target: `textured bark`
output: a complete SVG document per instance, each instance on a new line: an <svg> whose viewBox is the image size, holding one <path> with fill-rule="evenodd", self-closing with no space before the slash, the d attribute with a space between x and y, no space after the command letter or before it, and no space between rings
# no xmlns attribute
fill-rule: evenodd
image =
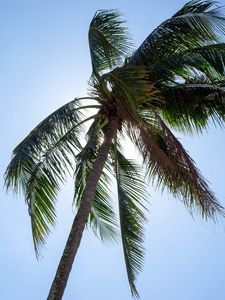
<svg viewBox="0 0 225 300"><path fill-rule="evenodd" d="M79 247L82 236L92 205L97 184L99 180L106 160L112 143L112 140L117 129L117 124L115 120L112 120L109 125L105 132L104 140L100 148L97 156L93 166L93 169L87 181L87 184L82 197L80 207L74 220L69 236L54 279L51 287L49 293L47 300L62 300L63 295L72 266L76 253Z"/></svg>

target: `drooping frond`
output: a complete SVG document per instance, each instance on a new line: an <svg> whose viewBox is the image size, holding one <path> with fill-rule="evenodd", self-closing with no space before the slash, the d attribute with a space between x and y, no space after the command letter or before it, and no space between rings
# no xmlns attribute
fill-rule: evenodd
<svg viewBox="0 0 225 300"><path fill-rule="evenodd" d="M55 219L55 199L61 183L64 182L67 172L73 169L73 165L75 152L81 149L79 139L83 129L81 124L89 119L82 120L83 117L80 111L81 107L77 106L78 100L74 100L57 110L38 125L15 149L13 153L14 155L6 171L5 180L7 188L12 188L15 192L22 191L29 209L29 213L31 217L32 230L35 248L37 255L39 247L45 242L46 237L49 232L49 225L54 225Z"/></svg>
<svg viewBox="0 0 225 300"><path fill-rule="evenodd" d="M159 116L155 113L155 117L145 118L147 124L144 125L135 130L130 128L127 133L135 143L142 154L148 173L149 179L153 181L159 187L163 189L167 188L173 195L180 198L188 208L191 213L194 208L200 209L202 217L215 219L217 214L224 213L222 208L216 199L214 194L210 191L209 186L196 167L194 163L177 138L173 134Z"/></svg>
<svg viewBox="0 0 225 300"><path fill-rule="evenodd" d="M23 171L23 163L25 166L27 160L29 156L33 158L38 161L43 154L49 149L67 133L72 130L75 125L81 122L83 116L80 110L79 103L79 99L75 98L76 99L66 104L54 112L42 121L39 125L35 127L25 139L14 149L13 154L13 158L7 170L6 175L6 187L12 189L17 192L24 185L20 181ZM79 149L80 145L78 140L75 140L75 147Z"/></svg>
<svg viewBox="0 0 225 300"><path fill-rule="evenodd" d="M60 182L64 179L65 173L59 170L57 166L51 165L45 168L45 164L39 163L34 163L31 169L26 168L29 175L29 179L25 183L25 199L28 205L28 209L31 219L31 223L32 233L36 255L38 255L39 249L45 242L46 237L50 231L50 226L54 226L55 222L56 215L55 210L55 203L56 197L60 187ZM61 178L54 177L55 173L63 173ZM57 172L55 172L55 168L57 168Z"/></svg>
<svg viewBox="0 0 225 300"><path fill-rule="evenodd" d="M173 128L184 131L189 132L197 131L200 132L207 127L209 122L211 121L215 124L223 125L223 121L225 120L225 82L217 82L213 83L204 76L198 76L188 79L184 84L177 84L170 86L165 86L162 90L163 97L165 101L164 105L161 107L163 116L166 120Z"/></svg>
<svg viewBox="0 0 225 300"><path fill-rule="evenodd" d="M121 20L119 12L115 10L98 10L94 16L90 24L89 31L89 36L88 34L92 66L93 71L93 75L98 76L101 71L108 69L110 69L115 66L122 63L124 59L129 53L131 44L129 35L127 29L124 25L124 21Z"/></svg>
<svg viewBox="0 0 225 300"><path fill-rule="evenodd" d="M120 151L114 147L115 171L117 183L118 198L119 204L120 225L123 249L128 278L132 294L134 297L138 298L138 293L135 285L136 277L142 269L144 257L143 236L143 224L145 220L144 212L145 208L144 204L146 200L146 190L142 176L141 168L131 160L126 159Z"/></svg>
<svg viewBox="0 0 225 300"><path fill-rule="evenodd" d="M115 214L111 203L112 195L110 191L110 185L109 166L110 165L106 164L99 181L97 185L93 203L90 214L88 222L95 234L104 240L107 239L115 240L117 236L117 232L116 227L117 227ZM98 121L94 121L87 134L88 140L86 146L82 150L76 157L77 163L75 171L75 183L74 204L79 207L82 196L89 176L91 171L92 171L94 162L103 137L100 125Z"/></svg>

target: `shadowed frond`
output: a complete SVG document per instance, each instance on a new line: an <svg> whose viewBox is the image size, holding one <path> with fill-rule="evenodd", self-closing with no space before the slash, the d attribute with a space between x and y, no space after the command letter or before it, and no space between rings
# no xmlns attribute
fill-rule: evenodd
<svg viewBox="0 0 225 300"><path fill-rule="evenodd" d="M176 80L176 75L185 79L192 76L197 72L200 72L212 79L222 79L225 73L225 68L224 70L225 62L225 43L218 43L216 44L212 44L195 47L191 47L178 54L173 54L168 57L163 57L159 59L155 62L149 66L149 70L151 77L156 80L172 81Z"/></svg>
<svg viewBox="0 0 225 300"><path fill-rule="evenodd" d="M94 16L90 24L89 31L89 43L93 73L93 74L98 77L100 72L107 69L110 69L115 66L122 63L124 59L130 51L131 44L129 35L126 27L123 26L124 22L125 21L121 20L119 12L116 10L98 10Z"/></svg>
<svg viewBox="0 0 225 300"><path fill-rule="evenodd" d="M216 43L212 44L209 44L197 47L194 47L185 51L180 55L181 59L181 63L183 63L199 70L205 73L204 65L206 65L209 69L211 66L212 72L212 77L216 77L214 76L220 77L220 75L224 76L225 70L225 43Z"/></svg>
<svg viewBox="0 0 225 300"><path fill-rule="evenodd" d="M198 76L189 79L184 83L171 86L166 86L161 90L166 103L162 107L162 113L165 120L174 128L186 132L202 132L203 129L207 128L210 121L214 123L223 126L223 122L225 118L225 82L219 82L213 83L204 76Z"/></svg>
<svg viewBox="0 0 225 300"><path fill-rule="evenodd" d="M110 166L107 164L104 169L97 185L92 208L89 217L89 223L92 229L97 236L104 240L107 239L116 240L117 234L116 226L117 227L115 214L111 204L112 195L110 191L110 183L111 179L109 175L110 170ZM92 170L95 159L103 137L102 131L99 122L94 121L87 134L88 140L86 146L82 150L76 157L77 163L75 171L75 183L74 204L79 207L83 192L86 186L87 180Z"/></svg>
<svg viewBox="0 0 225 300"><path fill-rule="evenodd" d="M119 206L120 223L122 242L126 266L128 278L132 294L134 297L138 298L139 296L135 285L136 277L142 269L144 257L143 236L143 224L145 220L144 212L145 208L144 204L147 200L146 196L147 194L140 167L131 160L126 159L122 153L117 149L114 148L115 166L115 171L117 182L117 186Z"/></svg>

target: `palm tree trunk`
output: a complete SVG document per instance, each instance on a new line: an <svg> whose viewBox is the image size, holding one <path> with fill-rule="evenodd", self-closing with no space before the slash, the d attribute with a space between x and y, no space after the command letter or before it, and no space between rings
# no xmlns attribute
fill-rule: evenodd
<svg viewBox="0 0 225 300"><path fill-rule="evenodd" d="M81 201L80 207L74 220L69 236L54 279L51 287L49 293L47 300L61 300L65 289L76 253L79 247L82 236L92 205L95 193L96 187L100 177L112 143L112 140L116 132L117 128L117 124L115 120L112 120L109 124L105 132L104 140L102 144L99 149L98 154L94 163L92 171L87 181L86 187L83 194Z"/></svg>

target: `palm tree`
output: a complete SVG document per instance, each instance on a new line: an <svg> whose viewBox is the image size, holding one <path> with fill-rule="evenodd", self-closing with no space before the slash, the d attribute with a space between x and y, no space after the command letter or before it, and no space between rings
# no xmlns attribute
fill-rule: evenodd
<svg viewBox="0 0 225 300"><path fill-rule="evenodd" d="M117 187L119 214L119 224L127 273L132 295L138 297L135 284L136 276L142 270L144 252L143 243L143 229L147 199L146 178L181 199L191 213L195 209L201 212L202 217L215 219L224 212L207 183L171 129L189 133L202 132L211 123L222 124L224 120L225 106L225 82L224 77L225 45L222 41L225 31L225 18L213 1L192 0L169 19L164 22L151 33L136 51L132 53L130 37L118 12L114 10L103 10L96 12L90 24L88 37L93 71L89 82L90 86L89 97L77 98L61 107L45 119L15 148L12 159L6 171L5 177L6 187L23 193L30 215L35 250L37 254L45 241L50 229L56 218L55 205L57 194L68 173L74 173L74 196L73 203L78 209L67 242L48 296L49 300L61 299L86 225L91 227L103 240L108 238L113 240L117 238L117 217L111 202L110 183L115 182ZM135 161L127 159L121 145L124 137L129 138L139 151L143 159L145 174ZM84 113L86 108L90 114Z"/></svg>

